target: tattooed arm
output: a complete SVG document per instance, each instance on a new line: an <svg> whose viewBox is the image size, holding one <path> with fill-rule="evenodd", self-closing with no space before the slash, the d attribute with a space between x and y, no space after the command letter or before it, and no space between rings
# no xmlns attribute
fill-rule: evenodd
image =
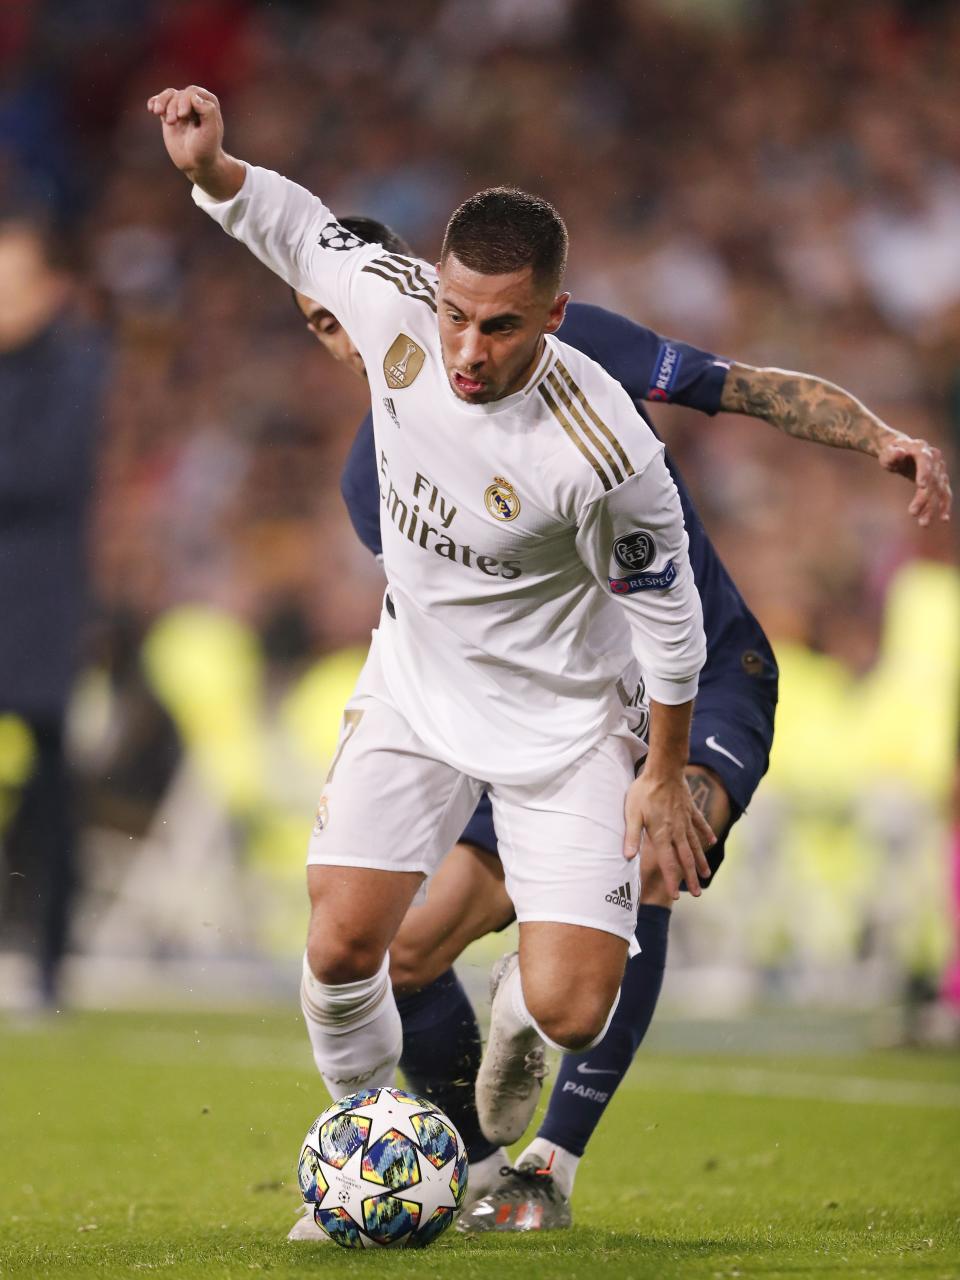
<svg viewBox="0 0 960 1280"><path fill-rule="evenodd" d="M761 418L791 436L864 453L876 458L880 466L913 482L917 488L908 510L925 527L938 513L942 520L949 520L952 493L941 451L920 439L914 439L886 425L850 393L835 385L812 376L775 369L733 364L726 377L721 400L721 409Z"/></svg>

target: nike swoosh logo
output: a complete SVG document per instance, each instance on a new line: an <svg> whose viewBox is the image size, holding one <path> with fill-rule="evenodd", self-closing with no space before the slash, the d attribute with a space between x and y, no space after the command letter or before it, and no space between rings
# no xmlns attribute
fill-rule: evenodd
<svg viewBox="0 0 960 1280"><path fill-rule="evenodd" d="M744 766L742 762L729 751L719 744L712 734L705 739L705 745L711 749L727 757L735 764L742 769Z"/></svg>
<svg viewBox="0 0 960 1280"><path fill-rule="evenodd" d="M576 1071L580 1074L590 1075L603 1074L620 1074L617 1070L607 1069L595 1069L591 1068L585 1064L579 1064Z"/></svg>

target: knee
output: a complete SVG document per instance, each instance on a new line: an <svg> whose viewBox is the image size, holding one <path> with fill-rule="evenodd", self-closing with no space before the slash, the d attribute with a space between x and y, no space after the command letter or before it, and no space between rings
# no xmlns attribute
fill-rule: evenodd
<svg viewBox="0 0 960 1280"><path fill-rule="evenodd" d="M604 1002L593 992L585 992L579 996L547 994L539 994L532 999L525 994L525 1001L530 1014L545 1037L567 1051L577 1052L589 1048L603 1033L613 1001Z"/></svg>
<svg viewBox="0 0 960 1280"><path fill-rule="evenodd" d="M308 966L315 979L324 984L337 985L358 981L375 976L383 962L384 953L382 948L368 938L353 935L349 931L311 928L308 937L306 950Z"/></svg>

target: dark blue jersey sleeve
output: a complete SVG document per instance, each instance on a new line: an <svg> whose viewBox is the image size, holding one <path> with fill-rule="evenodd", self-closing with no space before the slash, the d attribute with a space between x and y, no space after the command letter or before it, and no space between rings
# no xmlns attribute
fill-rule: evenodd
<svg viewBox="0 0 960 1280"><path fill-rule="evenodd" d="M380 492L372 416L369 412L361 424L349 453L341 478L341 491L354 529L361 541L377 556L382 555L382 547L379 516L380 506Z"/></svg>
<svg viewBox="0 0 960 1280"><path fill-rule="evenodd" d="M711 415L718 413L729 362L688 344L667 338L620 315L593 305L570 303L557 337L595 359L624 387L633 399L681 404Z"/></svg>

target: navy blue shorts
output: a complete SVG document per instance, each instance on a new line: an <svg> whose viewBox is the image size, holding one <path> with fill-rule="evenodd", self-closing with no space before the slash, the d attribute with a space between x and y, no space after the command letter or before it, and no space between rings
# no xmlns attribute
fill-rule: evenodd
<svg viewBox="0 0 960 1280"><path fill-rule="evenodd" d="M461 836L461 842L471 844L486 852L496 855L498 851L497 839L493 821L492 806L488 794L484 792L474 813Z"/></svg>
<svg viewBox="0 0 960 1280"><path fill-rule="evenodd" d="M718 841L707 853L707 859L714 873L725 857L725 842L731 828L748 806L768 766L773 737L777 690L776 680L763 679L755 682L748 676L747 680L726 678L710 681L699 691L695 705L691 731L689 763L704 766L718 776L731 802L731 821L726 830L718 833ZM705 888L711 880L700 881Z"/></svg>
<svg viewBox="0 0 960 1280"><path fill-rule="evenodd" d="M772 742L777 694L776 678L766 673L762 679L729 677L717 678L702 686L696 700L692 725L689 762L708 768L718 776L730 799L732 810L731 823L707 854L712 871L716 871L725 857L725 842L730 829L745 810L767 769ZM460 840L493 854L498 852L490 798L484 793ZM701 882L705 888L710 880Z"/></svg>

